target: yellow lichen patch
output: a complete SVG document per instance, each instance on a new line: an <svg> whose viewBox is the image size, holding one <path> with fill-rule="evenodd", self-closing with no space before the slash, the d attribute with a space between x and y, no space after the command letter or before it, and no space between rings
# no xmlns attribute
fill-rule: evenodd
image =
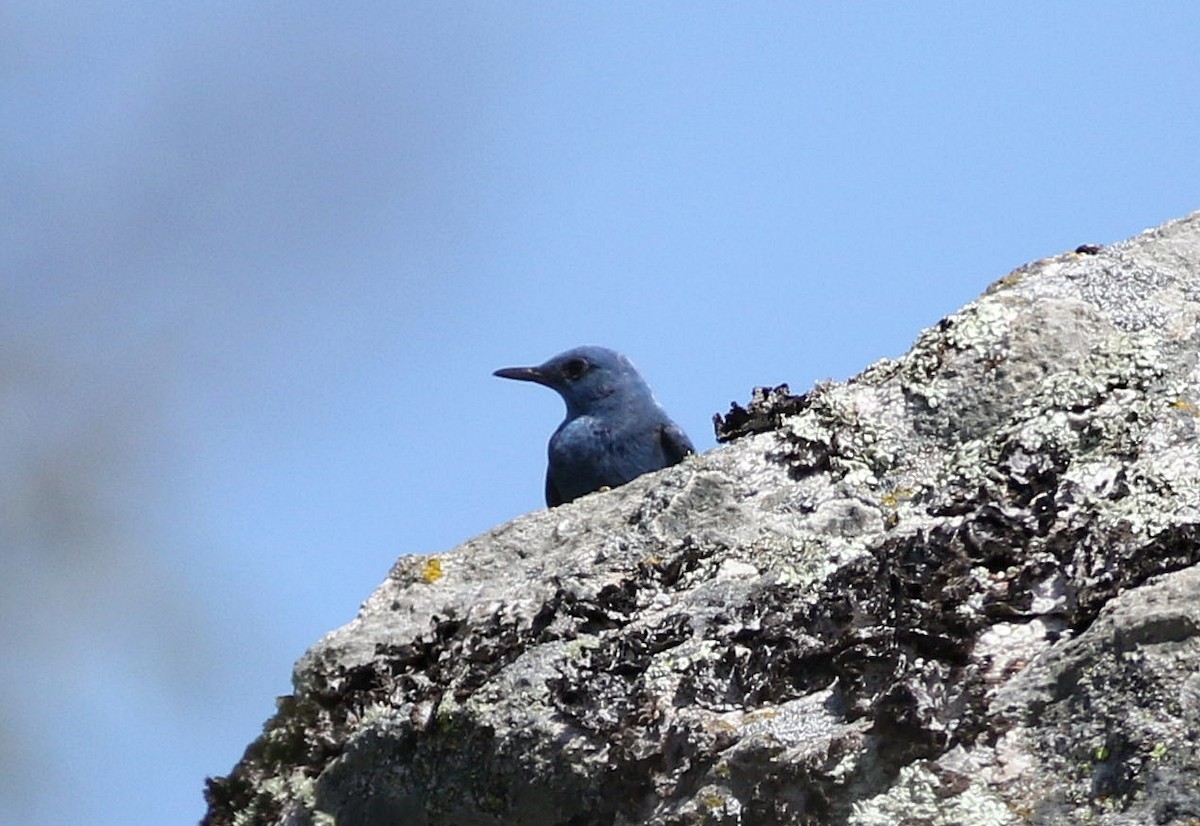
<svg viewBox="0 0 1200 826"><path fill-rule="evenodd" d="M747 713L744 717L745 722L750 723L772 719L777 716L777 710L769 708L762 708Z"/></svg>
<svg viewBox="0 0 1200 826"><path fill-rule="evenodd" d="M432 584L440 579L444 576L441 561L439 557L430 557L423 565L419 574L422 581L428 584Z"/></svg>
<svg viewBox="0 0 1200 826"><path fill-rule="evenodd" d="M882 497L880 501L885 507L892 508L896 508L899 504L912 498L915 492L914 488L900 487L889 492Z"/></svg>
<svg viewBox="0 0 1200 826"><path fill-rule="evenodd" d="M709 719L705 721L705 727L708 731L715 732L721 732L730 734L738 732L737 727L731 723L722 719L717 718L713 719Z"/></svg>
<svg viewBox="0 0 1200 826"><path fill-rule="evenodd" d="M997 280L987 287L986 293L992 293L1018 284L1024 277L1024 273L1020 272L1013 272Z"/></svg>

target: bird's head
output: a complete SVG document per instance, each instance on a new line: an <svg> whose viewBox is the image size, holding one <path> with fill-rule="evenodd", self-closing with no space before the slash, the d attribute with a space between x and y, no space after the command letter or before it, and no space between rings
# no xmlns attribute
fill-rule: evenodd
<svg viewBox="0 0 1200 826"><path fill-rule="evenodd" d="M506 368L495 371L494 375L505 378L535 382L556 390L566 402L568 416L585 414L608 405L626 405L643 397L650 398L650 391L630 361L624 356L612 350L596 346L581 346L557 355L539 366Z"/></svg>

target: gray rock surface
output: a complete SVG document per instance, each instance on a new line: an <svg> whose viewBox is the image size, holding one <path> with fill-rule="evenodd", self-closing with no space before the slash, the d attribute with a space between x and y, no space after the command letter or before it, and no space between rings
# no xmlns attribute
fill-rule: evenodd
<svg viewBox="0 0 1200 826"><path fill-rule="evenodd" d="M521 517L442 555L401 558L352 623L323 638L297 665L294 690L228 777L209 780L207 824L531 826L613 824L1200 824L1200 311L1200 212L1110 247L1088 248L1032 263L995 282L982 297L925 332L903 359L879 361L851 382L822 384L799 398L778 387L718 421L718 433L733 443L615 490Z"/></svg>

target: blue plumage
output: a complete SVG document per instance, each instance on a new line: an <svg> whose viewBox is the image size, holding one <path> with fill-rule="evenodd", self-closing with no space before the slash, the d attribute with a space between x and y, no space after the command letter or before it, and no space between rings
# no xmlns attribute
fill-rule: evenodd
<svg viewBox="0 0 1200 826"><path fill-rule="evenodd" d="M695 450L685 433L668 417L630 361L622 355L604 347L586 346L569 350L536 367L507 368L495 371L495 376L539 383L557 391L566 403L566 417L550 439L545 493L548 506L554 507L605 487L617 487L643 474L675 464Z"/></svg>

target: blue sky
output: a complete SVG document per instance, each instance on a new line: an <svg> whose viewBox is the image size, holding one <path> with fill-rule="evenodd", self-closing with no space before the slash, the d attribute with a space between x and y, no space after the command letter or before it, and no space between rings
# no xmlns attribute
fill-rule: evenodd
<svg viewBox="0 0 1200 826"><path fill-rule="evenodd" d="M0 12L0 177L6 197L0 229L0 567L0 823L193 823L203 814L203 777L228 772L288 688L291 664L324 633L347 621L399 554L441 551L541 504L545 441L563 413L553 393L491 377L497 367L535 363L574 344L601 343L627 352L701 450L714 446L710 418L758 385L788 382L798 391L904 352L919 332L1019 264L1089 243L1109 243L1200 207L1200 4L676 3L208 3L50 3L11 5Z"/></svg>

